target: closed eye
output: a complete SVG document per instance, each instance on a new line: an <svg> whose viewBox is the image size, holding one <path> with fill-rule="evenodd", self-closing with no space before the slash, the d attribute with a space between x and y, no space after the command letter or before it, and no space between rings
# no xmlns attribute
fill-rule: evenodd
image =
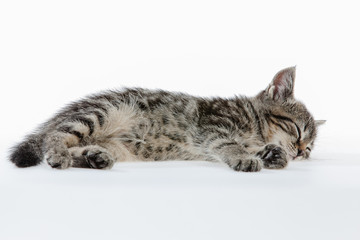
<svg viewBox="0 0 360 240"><path fill-rule="evenodd" d="M293 124L297 127L296 128L298 136L297 142L299 143L301 139L301 133L300 129L296 123Z"/></svg>

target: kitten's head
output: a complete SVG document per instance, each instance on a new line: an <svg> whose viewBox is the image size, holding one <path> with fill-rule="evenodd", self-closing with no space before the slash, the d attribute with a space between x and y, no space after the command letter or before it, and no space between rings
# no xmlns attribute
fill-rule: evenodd
<svg viewBox="0 0 360 240"><path fill-rule="evenodd" d="M290 159L295 159L309 158L317 133L317 127L326 121L319 120L315 120L303 103L297 101L294 97L294 84L296 67L291 67L282 70L277 73L268 87L257 96L258 99L263 107L266 121L265 123L268 127L265 135L267 142L281 145L286 151Z"/></svg>

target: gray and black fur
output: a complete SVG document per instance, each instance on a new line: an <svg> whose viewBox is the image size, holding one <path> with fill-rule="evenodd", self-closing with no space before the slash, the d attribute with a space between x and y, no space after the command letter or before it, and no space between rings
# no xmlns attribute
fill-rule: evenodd
<svg viewBox="0 0 360 240"><path fill-rule="evenodd" d="M316 137L317 127L322 121L315 121L304 105L293 98L295 68L291 67L278 72L269 86L255 97L213 98L202 98L180 93L175 93L159 90L155 91L137 88L120 91L109 91L90 96L67 106L11 150L10 160L19 167L37 166L44 158L52 168L64 169L70 167L109 169L118 161L159 161L176 159L218 161L224 162L237 171L259 171L262 167L276 169L284 168L290 159L301 158L308 158Z"/></svg>

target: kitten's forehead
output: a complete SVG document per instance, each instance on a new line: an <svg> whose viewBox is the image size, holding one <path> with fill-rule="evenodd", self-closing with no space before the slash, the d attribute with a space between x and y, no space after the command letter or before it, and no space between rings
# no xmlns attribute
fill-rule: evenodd
<svg viewBox="0 0 360 240"><path fill-rule="evenodd" d="M299 121L304 123L304 124L308 122L311 124L312 121L313 123L313 118L311 114L303 103L299 102L300 101L292 100L294 101L289 101L284 103L280 106L281 110L285 111L286 113Z"/></svg>

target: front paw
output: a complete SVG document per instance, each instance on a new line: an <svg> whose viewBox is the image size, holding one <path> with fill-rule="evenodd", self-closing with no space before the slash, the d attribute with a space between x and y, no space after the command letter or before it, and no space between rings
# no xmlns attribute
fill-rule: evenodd
<svg viewBox="0 0 360 240"><path fill-rule="evenodd" d="M261 170L262 166L262 162L260 159L253 157L255 158L244 159L240 159L235 161L231 164L230 165L235 171L252 172L257 172Z"/></svg>
<svg viewBox="0 0 360 240"><path fill-rule="evenodd" d="M270 144L265 146L264 150L258 153L258 157L259 155L263 161L263 162L265 168L274 169L281 169L286 167L288 162L287 157L286 158L287 154L286 151L282 148L274 144Z"/></svg>

